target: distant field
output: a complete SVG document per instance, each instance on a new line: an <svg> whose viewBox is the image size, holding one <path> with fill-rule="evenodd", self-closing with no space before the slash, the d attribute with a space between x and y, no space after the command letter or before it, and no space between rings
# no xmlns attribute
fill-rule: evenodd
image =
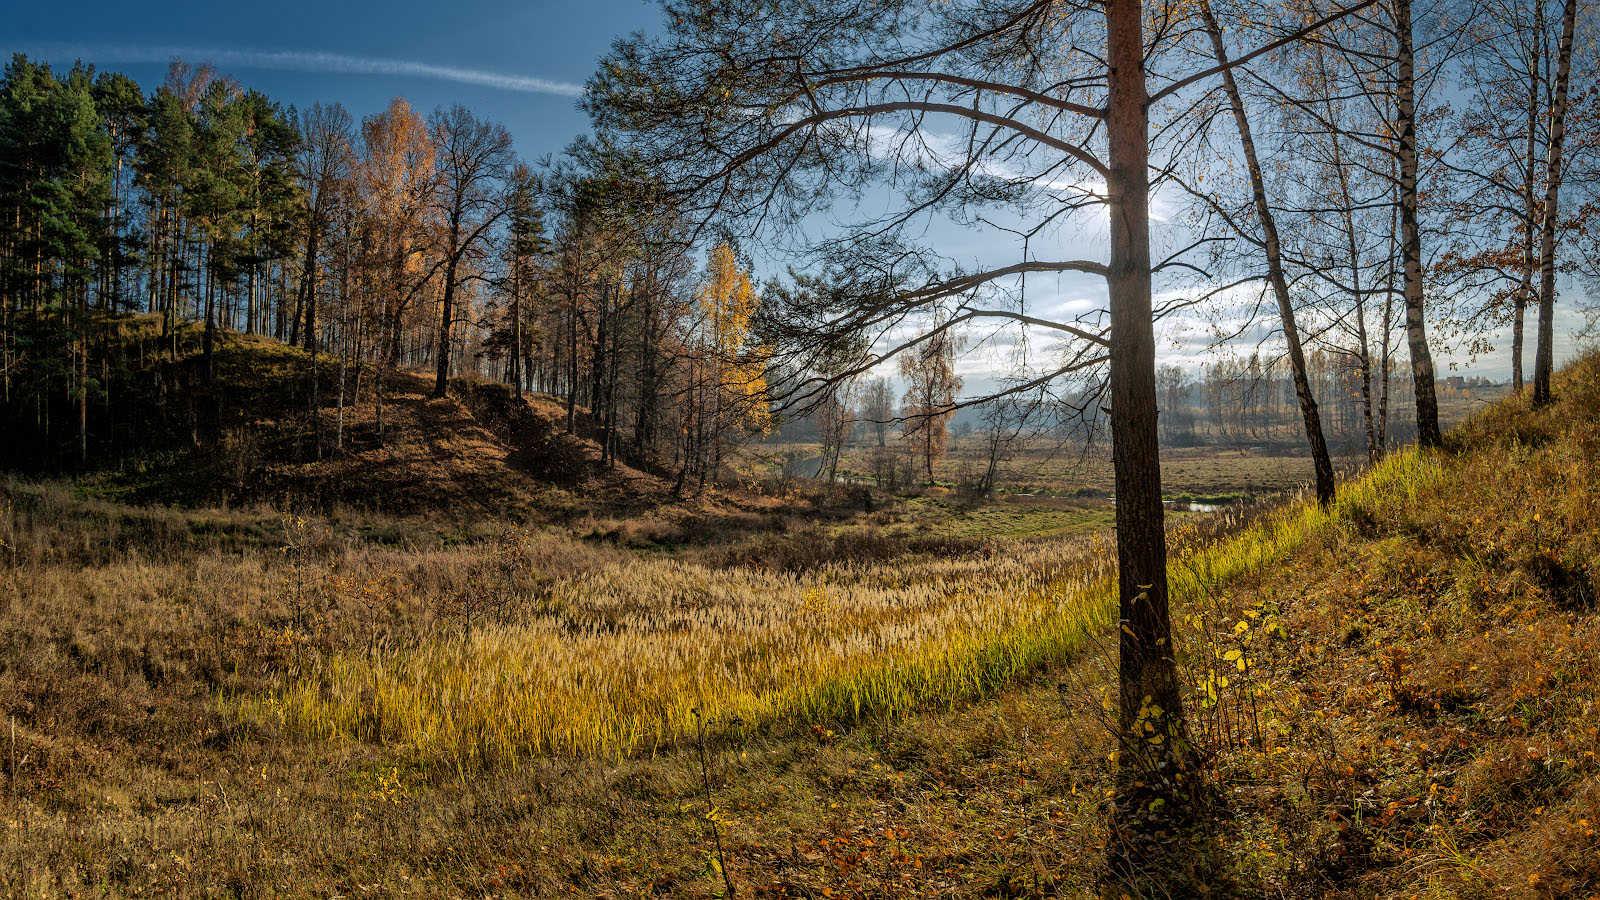
<svg viewBox="0 0 1600 900"><path fill-rule="evenodd" d="M1313 473L1310 457L1271 450L1247 451L1220 448L1164 449L1161 460L1163 493L1170 498L1184 496L1225 498L1230 496L1272 494L1296 490L1312 481ZM1113 493L1114 475L1111 460L1103 456L1087 458L1072 454L1054 453L1050 447L1031 446L1001 467L998 482L1016 490L1091 491ZM975 465L980 450L956 449L940 470L954 476L968 459ZM1342 458L1335 461L1335 467L1352 470L1362 461L1358 458Z"/></svg>
<svg viewBox="0 0 1600 900"><path fill-rule="evenodd" d="M918 523L914 526L898 526L909 530L913 528L936 531L964 538L1032 538L1057 537L1101 531L1114 526L1114 508L1109 502L1091 498L1079 499L1042 496L998 495L991 503L965 503L955 496L946 495L917 498L907 501L908 516Z"/></svg>
<svg viewBox="0 0 1600 900"><path fill-rule="evenodd" d="M1225 439L1200 428L1198 446L1162 448L1161 459L1164 496L1172 500L1229 500L1285 494L1308 486L1314 478L1312 464L1296 426L1280 426L1238 439ZM1033 438L1009 454L999 465L994 487L1001 493L1105 496L1114 492L1113 470L1107 445L1085 448L1080 444L1047 438ZM948 452L934 468L937 482L954 486L987 466L987 451L980 435L952 436ZM814 472L818 445L804 442L768 442L756 448L764 455L763 472L777 472L786 458L802 476ZM1442 393L1440 405L1441 421L1447 428L1464 420L1505 393L1499 387ZM869 483L875 447L865 442L848 445L840 463L840 477ZM1335 453L1333 466L1342 477L1358 473L1366 463L1365 453ZM1393 411L1395 427L1403 432L1412 412L1407 408Z"/></svg>
<svg viewBox="0 0 1600 900"><path fill-rule="evenodd" d="M1240 451L1226 448L1204 447L1164 450L1162 454L1163 493L1170 499L1213 498L1225 501L1233 498L1279 494L1296 490L1312 482L1313 474L1310 458L1272 447ZM1103 454L1085 456L1077 450L1059 447L1052 442L1035 441L998 466L996 491L1012 494L1040 493L1105 497L1115 491L1111 460ZM984 451L971 438L958 443L936 467L936 479L943 484L958 485L964 474L984 464ZM871 468L868 448L851 446L841 462L841 475L862 479ZM1365 462L1364 457L1336 457L1335 469L1352 474Z"/></svg>
<svg viewBox="0 0 1600 900"><path fill-rule="evenodd" d="M1224 502L1238 498L1272 496L1295 491L1312 483L1314 472L1297 422L1289 422L1236 438L1214 433L1203 425L1195 430L1196 446L1164 447L1161 456L1164 495L1171 500L1212 499ZM1040 437L1026 441L999 464L994 486L1001 493L1107 495L1115 490L1108 444L1085 448L1079 443ZM987 467L987 451L980 434L952 435L948 452L935 466L935 481L952 487ZM774 475L788 461L791 474L802 480L814 473L819 445L802 441L769 441L757 445L760 472ZM1504 387L1465 390L1440 389L1440 422L1447 428L1463 421L1504 395ZM848 445L838 468L841 478L870 483L875 446L865 441ZM1329 437L1335 449L1333 464L1341 477L1358 473L1367 463L1358 440L1348 437L1342 442ZM1410 433L1411 408L1404 406L1390 412L1395 439Z"/></svg>

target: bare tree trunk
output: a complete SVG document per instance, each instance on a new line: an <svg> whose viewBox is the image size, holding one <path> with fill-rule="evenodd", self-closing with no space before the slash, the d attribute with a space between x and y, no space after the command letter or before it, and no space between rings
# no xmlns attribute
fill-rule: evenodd
<svg viewBox="0 0 1600 900"><path fill-rule="evenodd" d="M342 453L343 447L342 442L346 387L346 374L348 358L348 348L342 348L340 357L339 374L339 391L336 422L335 453Z"/></svg>
<svg viewBox="0 0 1600 900"><path fill-rule="evenodd" d="M1358 359L1360 372L1360 400L1364 435L1367 447L1369 465L1377 462L1381 454L1379 438L1375 426L1373 387L1374 370L1370 334L1367 326L1365 293L1362 286L1359 256L1353 219L1346 204L1345 214L1348 251L1351 255L1351 284L1353 295L1359 353ZM1344 192L1346 199L1350 196L1347 188ZM1341 168L1341 182L1345 178Z"/></svg>
<svg viewBox="0 0 1600 900"><path fill-rule="evenodd" d="M1333 502L1336 490L1333 471L1316 401L1307 379L1305 358L1282 262L1281 244L1276 221L1266 197L1264 180L1243 98L1230 67L1222 72L1224 86L1229 98L1249 173L1254 204L1263 235L1269 278L1277 303L1294 385L1314 466L1316 492L1319 503L1325 506ZM1208 0L1202 0L1200 7L1218 65L1228 66L1228 58L1221 31Z"/></svg>
<svg viewBox="0 0 1600 900"><path fill-rule="evenodd" d="M438 356L436 370L436 380L431 397L440 398L445 396L448 384L451 347L452 308L456 283L456 253L452 247L451 255L445 264L440 331L438 346Z"/></svg>
<svg viewBox="0 0 1600 900"><path fill-rule="evenodd" d="M1438 447L1442 442L1435 390L1435 372L1425 329L1421 239L1419 215L1418 169L1413 38L1410 0L1395 0L1398 47L1397 109L1400 129L1398 151L1400 171L1400 209L1406 327L1413 379L1419 443L1424 447Z"/></svg>
<svg viewBox="0 0 1600 900"><path fill-rule="evenodd" d="M297 307L303 308L304 317L303 346L314 354L316 348L317 276L316 260L318 249L318 236L314 231L307 242L307 261L304 270L300 293L303 300L297 301ZM301 310L297 308L297 317Z"/></svg>
<svg viewBox="0 0 1600 900"><path fill-rule="evenodd" d="M167 262L167 279L166 301L163 322L163 344L168 353L169 362L175 363L177 359L177 350L176 321L179 290L178 280L181 270L181 239L174 237L168 240L170 252Z"/></svg>
<svg viewBox="0 0 1600 900"><path fill-rule="evenodd" d="M80 309L79 338L76 348L77 414L77 452L79 467L85 466L87 461L87 419L88 399L87 395L88 311L86 294Z"/></svg>
<svg viewBox="0 0 1600 900"><path fill-rule="evenodd" d="M1172 655L1158 436L1149 239L1148 184L1149 137L1141 0L1108 0L1106 7L1109 75L1107 118L1109 157L1110 264L1108 282L1111 308L1110 389L1116 499L1116 522L1120 609L1120 735L1126 738L1119 766L1119 816L1135 817L1146 798L1164 798L1170 807L1182 791L1178 781L1185 778L1178 745L1184 744L1182 702ZM1149 723L1163 740L1153 743L1135 723Z"/></svg>
<svg viewBox="0 0 1600 900"><path fill-rule="evenodd" d="M322 456L323 436L322 419L320 409L320 380L317 363L317 349L314 343L310 352L310 370L311 388L309 402L309 409L313 419L313 430L315 459L320 460Z"/></svg>
<svg viewBox="0 0 1600 900"><path fill-rule="evenodd" d="M1577 0L1565 0L1554 90L1540 257L1540 285L1538 330L1534 372L1533 401L1536 406L1548 405L1552 400L1551 383L1553 364L1553 322L1555 295L1555 241L1558 224L1559 192L1563 175L1563 150Z"/></svg>
<svg viewBox="0 0 1600 900"><path fill-rule="evenodd" d="M384 443L383 395L385 387L384 375L388 365L387 360L380 360L374 371L374 412L377 444L382 447Z"/></svg>
<svg viewBox="0 0 1600 900"><path fill-rule="evenodd" d="M509 352L509 375L513 385L513 395L520 400L523 393L522 348L523 344L520 302L520 285L519 274L516 270L518 263L513 261L511 300L512 334L512 346Z"/></svg>
<svg viewBox="0 0 1600 900"><path fill-rule="evenodd" d="M102 307L108 312L114 312L119 304L121 295L121 284L123 224L123 198L122 194L124 157L119 151L116 155L114 176L112 182L111 249L111 262L109 280L110 289L108 298L103 298Z"/></svg>
<svg viewBox="0 0 1600 900"><path fill-rule="evenodd" d="M203 338L203 352L205 363L207 383L213 383L215 379L214 352L215 312L215 297L213 273L209 264L209 257L205 262L205 322Z"/></svg>
<svg viewBox="0 0 1600 900"><path fill-rule="evenodd" d="M308 228L307 244L299 282L297 286L295 309L289 323L288 344L296 347L300 342L301 326L306 304L307 294L311 287L315 272L316 246L315 226Z"/></svg>
<svg viewBox="0 0 1600 900"><path fill-rule="evenodd" d="M1531 266L1523 275L1523 284L1518 290L1514 300L1512 346L1512 380L1514 392L1519 393L1523 389L1525 377L1523 367L1526 310L1528 297L1533 294Z"/></svg>
<svg viewBox="0 0 1600 900"><path fill-rule="evenodd" d="M1526 165L1524 187L1524 254L1522 278L1514 300L1512 354L1512 377L1514 392L1520 392L1524 385L1524 352L1526 311L1529 301L1535 298L1534 275L1536 264L1534 226L1538 211L1538 201L1536 191L1536 147L1537 115L1540 108L1539 95L1540 75L1538 63L1538 41L1530 42L1528 114L1524 149ZM1535 3L1536 25L1535 34L1543 34L1543 3Z"/></svg>
<svg viewBox="0 0 1600 900"><path fill-rule="evenodd" d="M1392 351L1392 325L1394 318L1394 239L1398 210L1391 213L1389 251L1387 255L1389 262L1384 278L1380 363L1381 377L1378 417L1377 440L1380 456L1387 452L1391 385Z"/></svg>
<svg viewBox="0 0 1600 900"><path fill-rule="evenodd" d="M1354 202L1338 133L1331 134L1335 168L1338 177L1346 241L1346 250L1349 255L1350 285L1355 313L1361 381L1361 409L1369 464L1375 464L1382 454L1382 439L1375 425L1373 390L1374 368L1372 358L1371 340L1366 317L1366 292L1363 287L1360 251L1352 209ZM1388 327L1386 318L1383 324L1384 329Z"/></svg>
<svg viewBox="0 0 1600 900"><path fill-rule="evenodd" d="M641 298L643 303L640 393L636 414L633 444L637 455L645 459L655 448L655 425L660 387L657 382L655 337L654 332L655 315L652 306L652 298L655 292L654 273L651 269L647 284Z"/></svg>
<svg viewBox="0 0 1600 900"><path fill-rule="evenodd" d="M568 318L568 340L566 418L566 433L573 434L575 430L575 406L578 387L578 373L577 356L578 298L576 284L570 284L568 294L570 307Z"/></svg>

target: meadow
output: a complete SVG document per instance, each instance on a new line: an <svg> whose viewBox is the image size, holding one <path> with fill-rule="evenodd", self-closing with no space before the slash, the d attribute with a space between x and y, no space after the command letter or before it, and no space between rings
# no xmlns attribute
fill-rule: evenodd
<svg viewBox="0 0 1600 900"><path fill-rule="evenodd" d="M990 526L986 538L962 537L963 528L899 530L871 516L829 529L808 525L682 554L651 554L583 545L564 535L511 530L456 560L411 560L453 574L421 597L400 598L402 580L383 558L303 561L313 550L299 543L318 526L297 518L287 548L294 566L314 572L309 588L291 574L292 591L310 591L317 609L373 607L374 597L409 608L410 631L352 646L328 642L303 658L262 697L242 698L236 708L240 720L318 739L392 745L469 774L485 766L509 768L544 753L616 758L655 753L701 732L800 724L837 726L985 697L1051 661L1071 657L1115 618L1106 534L1009 539ZM1241 527L1228 517L1175 525L1174 596L1188 600L1279 557L1323 512L1292 507ZM1424 476L1401 455L1354 492L1351 502L1393 484L1425 486ZM1032 535L1052 530L1047 510L1018 516ZM921 496L909 505L923 526L937 501ZM372 634L369 623L335 629L346 634Z"/></svg>
<svg viewBox="0 0 1600 900"><path fill-rule="evenodd" d="M725 876L753 897L1078 896L1094 890L1115 746L1103 708L1115 679L1106 539L1089 512L1026 497L973 506L937 489L859 510L846 495L538 524L249 505L203 509L128 505L63 482L4 481L0 699L8 713L0 889L6 896L722 896ZM1172 524L1175 613L1191 729L1229 810L1208 862L1248 895L1584 897L1600 887L1592 852L1600 807L1595 684L1597 378L1593 361L1563 379L1564 406L1537 414L1515 401L1465 423L1445 453L1399 452L1344 488L1331 509L1292 500L1238 514L1182 517Z"/></svg>
<svg viewBox="0 0 1600 900"><path fill-rule="evenodd" d="M262 697L240 700L240 721L262 721L317 739L392 744L469 773L485 765L511 767L543 753L620 757L659 752L705 725L718 729L792 721L850 724L867 715L896 713L983 695L1073 648L1107 619L1104 556L1090 540L1052 541L997 554L993 546L934 539L877 561L871 536L831 538L818 533L786 540L820 542L823 559L762 564L759 547L728 550L723 564L576 546L567 538L521 534L499 539L488 553L455 564L461 577L441 586L446 608L426 612L413 639L396 648L335 647L311 655ZM333 577L364 585L399 581L384 568L332 566Z"/></svg>

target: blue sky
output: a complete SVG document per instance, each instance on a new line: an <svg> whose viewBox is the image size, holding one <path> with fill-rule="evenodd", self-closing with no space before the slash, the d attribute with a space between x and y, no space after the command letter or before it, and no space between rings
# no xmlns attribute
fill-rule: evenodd
<svg viewBox="0 0 1600 900"><path fill-rule="evenodd" d="M341 101L357 119L381 110L397 94L423 112L458 101L511 129L519 152L528 160L559 151L588 127L575 95L613 39L655 24L660 7L645 0L587 0L578 3L547 0L396 0L384 4L294 0L259 5L176 0L161 3L89 2L72 4L20 3L12 5L0 45L7 58L17 50L63 67L80 57L100 68L124 71L148 90L162 83L170 57L214 62L220 70L286 104L306 107L315 102Z"/></svg>
<svg viewBox="0 0 1600 900"><path fill-rule="evenodd" d="M13 3L0 47L6 57L17 50L62 67L78 58L131 75L148 91L161 84L171 57L213 62L221 71L283 103L307 108L314 102L341 101L356 119L381 111L395 95L404 96L422 113L457 101L508 127L522 156L531 161L559 152L587 128L587 119L576 107L578 91L615 38L655 26L661 14L654 0L450 0L393 0L384 4L302 0L252 5L181 0L136 4L95 0L75 4ZM941 247L969 267L997 256L1012 262L1019 251L1008 236L982 229L955 236ZM1081 278L1031 281L1029 290L1067 308L1103 302L1104 286ZM1477 360L1441 347L1439 363L1503 378L1510 374L1504 333L1496 335L1497 351ZM1190 368L1197 366L1204 351L1204 334L1183 327L1168 329L1161 355ZM1572 293L1565 299L1557 331L1557 358L1572 353L1571 331L1577 326ZM998 363L999 345L963 361L971 379ZM1081 233L1067 239L1080 247L1055 248L1068 255L1096 255L1100 241ZM763 275L781 272L781 265L757 262Z"/></svg>

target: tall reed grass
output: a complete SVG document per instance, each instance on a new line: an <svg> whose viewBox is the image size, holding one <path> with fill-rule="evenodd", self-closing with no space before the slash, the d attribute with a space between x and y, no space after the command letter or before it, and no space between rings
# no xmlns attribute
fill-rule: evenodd
<svg viewBox="0 0 1600 900"><path fill-rule="evenodd" d="M302 674L265 698L244 701L243 709L319 739L395 742L447 758L464 771L484 765L513 766L530 755L551 752L604 756L648 752L693 732L695 708L712 723L754 726L781 720L841 722L979 695L1079 645L1084 635L1106 622L1103 553L1082 540L1022 545L1004 556L937 559L921 556L872 565L836 564L798 575L648 558L630 559L546 585L535 609L514 623L433 637L412 648L369 654L341 652L316 656Z"/></svg>
<svg viewBox="0 0 1600 900"><path fill-rule="evenodd" d="M835 724L971 699L1079 650L1115 619L1116 589L1105 541L1080 539L999 543L1000 553L949 558L914 556L868 564L837 563L798 575L646 557L627 558L547 584L535 608L511 624L430 637L409 648L320 654L268 696L236 701L239 714L263 717L314 739L388 743L447 760L462 773L484 767L513 768L533 755L555 753L604 757L649 753L694 733L694 711L726 727L756 727L777 722ZM1345 486L1338 502L1327 510L1308 500L1289 504L1214 539L1178 543L1170 571L1174 603L1180 606L1241 575L1272 566L1318 529L1350 518L1392 496L1415 495L1437 482L1442 470L1435 456L1407 451L1394 454L1364 477Z"/></svg>

